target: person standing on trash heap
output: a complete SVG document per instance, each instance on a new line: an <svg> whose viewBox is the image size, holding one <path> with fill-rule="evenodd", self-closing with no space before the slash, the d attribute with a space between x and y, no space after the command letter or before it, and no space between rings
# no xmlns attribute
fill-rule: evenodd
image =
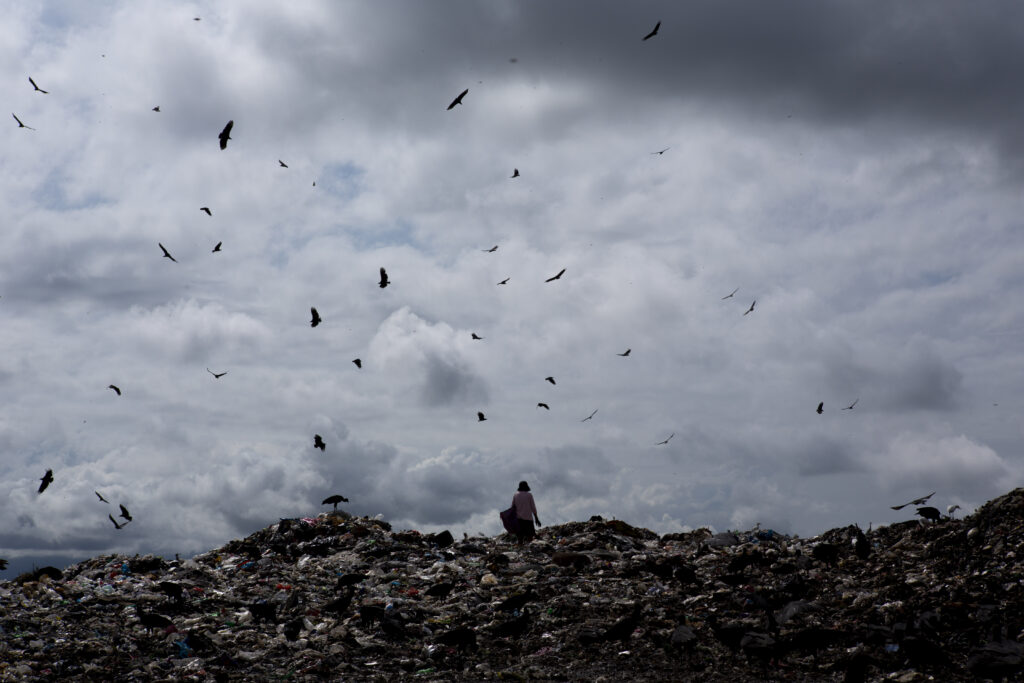
<svg viewBox="0 0 1024 683"><path fill-rule="evenodd" d="M524 480L519 483L518 489L513 498L513 505L516 511L517 519L516 535L519 545L530 542L535 534L534 519L537 527L541 526L533 496L528 483Z"/></svg>

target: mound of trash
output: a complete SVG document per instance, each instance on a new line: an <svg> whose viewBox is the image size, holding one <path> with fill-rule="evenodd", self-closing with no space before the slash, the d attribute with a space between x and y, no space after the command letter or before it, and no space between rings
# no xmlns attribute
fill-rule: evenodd
<svg viewBox="0 0 1024 683"><path fill-rule="evenodd" d="M393 531L388 523L332 511L314 518L288 519L192 559L169 561L153 556L102 556L59 570L46 567L0 584L0 680L109 681L393 680L734 681L756 680L825 681L1024 680L1024 572L1016 554L1024 542L1024 489L1016 489L961 519L910 521L866 531L850 525L805 540L764 529L713 534L706 529L662 536L617 520L592 519L539 529L535 542L520 548L510 536L455 538L448 532Z"/></svg>

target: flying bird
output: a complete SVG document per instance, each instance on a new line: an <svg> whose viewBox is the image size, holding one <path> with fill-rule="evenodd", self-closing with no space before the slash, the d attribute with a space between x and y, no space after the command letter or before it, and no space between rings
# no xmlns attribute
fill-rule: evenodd
<svg viewBox="0 0 1024 683"><path fill-rule="evenodd" d="M349 499L339 494L335 494L326 498L322 501L322 505L333 504L335 511L339 502L349 502Z"/></svg>
<svg viewBox="0 0 1024 683"><path fill-rule="evenodd" d="M510 279L511 278L506 278L503 280L496 284L499 285L503 285L507 284Z"/></svg>
<svg viewBox="0 0 1024 683"><path fill-rule="evenodd" d="M322 321L322 320L316 308L311 306L311 327L317 327Z"/></svg>
<svg viewBox="0 0 1024 683"><path fill-rule="evenodd" d="M121 392L120 388L115 385L112 384L107 387L111 389L119 396L121 395Z"/></svg>
<svg viewBox="0 0 1024 683"><path fill-rule="evenodd" d="M152 111L159 113L161 111L159 105L153 108L152 107Z"/></svg>
<svg viewBox="0 0 1024 683"><path fill-rule="evenodd" d="M520 174L517 168L514 168L514 172L512 176L509 177L514 178L520 177Z"/></svg>
<svg viewBox="0 0 1024 683"><path fill-rule="evenodd" d="M477 411L478 422L486 421L487 418L485 417L484 413Z"/></svg>
<svg viewBox="0 0 1024 683"><path fill-rule="evenodd" d="M385 268L381 267L380 270L380 276L379 287L383 288L387 287L390 282Z"/></svg>
<svg viewBox="0 0 1024 683"><path fill-rule="evenodd" d="M561 277L564 273L566 269L563 268L559 273L552 277L545 280L545 282L549 282L560 279Z"/></svg>
<svg viewBox="0 0 1024 683"><path fill-rule="evenodd" d="M447 110L451 110L457 105L462 104L462 101L465 95L468 94L468 88L461 93L448 105Z"/></svg>
<svg viewBox="0 0 1024 683"><path fill-rule="evenodd" d="M208 368L207 367L207 371L217 379L229 373L226 371L219 373L215 373Z"/></svg>
<svg viewBox="0 0 1024 683"><path fill-rule="evenodd" d="M288 168L288 165L284 162L281 160L279 160L279 163L280 167L287 168Z"/></svg>
<svg viewBox="0 0 1024 683"><path fill-rule="evenodd" d="M823 413L823 402L819 402L818 407L817 405L816 411L819 415Z"/></svg>
<svg viewBox="0 0 1024 683"><path fill-rule="evenodd" d="M200 207L200 210L204 212L209 216L212 216L211 208L207 207Z"/></svg>
<svg viewBox="0 0 1024 683"><path fill-rule="evenodd" d="M37 91L43 94L48 94L48 91L46 91L40 88L35 82L32 77L27 78L32 85L35 91Z"/></svg>
<svg viewBox="0 0 1024 683"><path fill-rule="evenodd" d="M580 421L585 422L591 420L598 410L596 409L587 417Z"/></svg>
<svg viewBox="0 0 1024 683"><path fill-rule="evenodd" d="M218 242L215 246L211 253L216 253L221 251L222 242Z"/></svg>
<svg viewBox="0 0 1024 683"><path fill-rule="evenodd" d="M672 433L668 438L654 445L665 445L674 437L674 433Z"/></svg>
<svg viewBox="0 0 1024 683"><path fill-rule="evenodd" d="M491 253L495 252L498 248L498 245L496 245L491 248L486 250L481 250L486 253Z"/></svg>
<svg viewBox="0 0 1024 683"><path fill-rule="evenodd" d="M479 336L475 333L471 333L471 338L474 340L482 340L483 338Z"/></svg>
<svg viewBox="0 0 1024 683"><path fill-rule="evenodd" d="M923 505L933 496L935 492L933 492L925 496L914 499L907 503L901 505L895 506L891 506L891 509L895 510L899 510L909 505Z"/></svg>
<svg viewBox="0 0 1024 683"><path fill-rule="evenodd" d="M132 521L132 517L127 508L123 504L119 504L120 510L120 516L128 521Z"/></svg>
<svg viewBox="0 0 1024 683"><path fill-rule="evenodd" d="M163 256L169 259L173 262L177 263L176 259L175 259L161 243L157 243L163 253Z"/></svg>
<svg viewBox="0 0 1024 683"><path fill-rule="evenodd" d="M24 124L16 115L12 113L12 115L18 124L19 129L20 128L25 128L31 130L35 130L35 129Z"/></svg>
<svg viewBox="0 0 1024 683"><path fill-rule="evenodd" d="M547 410L551 410L548 404L542 402L538 402L537 405L538 408L543 408Z"/></svg>
<svg viewBox="0 0 1024 683"><path fill-rule="evenodd" d="M544 379L552 384L552 385L556 385L556 382L553 376L549 376Z"/></svg>
<svg viewBox="0 0 1024 683"><path fill-rule="evenodd" d="M108 517L115 527L115 528L119 530L123 528L127 523L127 522L119 524L112 514L108 514Z"/></svg>
<svg viewBox="0 0 1024 683"><path fill-rule="evenodd" d="M38 493L41 494L53 481L53 476L52 469L48 469L42 478L40 479L41 483L38 489Z"/></svg>
<svg viewBox="0 0 1024 683"><path fill-rule="evenodd" d="M219 135L220 149L225 150L226 149L228 140L233 138L230 137L230 133L233 127L233 120L229 120L229 121Z"/></svg>
<svg viewBox="0 0 1024 683"><path fill-rule="evenodd" d="M842 408L842 410L852 410L859 400L859 398L849 405L849 406Z"/></svg>
<svg viewBox="0 0 1024 683"><path fill-rule="evenodd" d="M361 368L362 367L362 363L361 359L357 358L352 361L357 367L357 368Z"/></svg>
<svg viewBox="0 0 1024 683"><path fill-rule="evenodd" d="M615 354L623 357L627 357L629 356L631 352L631 348L627 348L626 352Z"/></svg>
<svg viewBox="0 0 1024 683"><path fill-rule="evenodd" d="M658 21L652 31L643 37L641 41L645 41L657 35L659 29L662 21Z"/></svg>
<svg viewBox="0 0 1024 683"><path fill-rule="evenodd" d="M743 314L744 316L755 310L754 309L756 304L756 300L754 300L748 310Z"/></svg>
<svg viewBox="0 0 1024 683"><path fill-rule="evenodd" d="M653 155L662 155L671 148L669 147L658 151L650 153Z"/></svg>
<svg viewBox="0 0 1024 683"><path fill-rule="evenodd" d="M728 296L722 297L722 300L727 300L725 299L731 298L737 293L739 288L735 288Z"/></svg>
<svg viewBox="0 0 1024 683"><path fill-rule="evenodd" d="M98 491L94 491L95 495L97 496L99 500L105 503L109 504L109 501L102 496Z"/></svg>
<svg viewBox="0 0 1024 683"><path fill-rule="evenodd" d="M325 452L326 445L322 438L320 434L314 434L314 448L319 448L323 452Z"/></svg>

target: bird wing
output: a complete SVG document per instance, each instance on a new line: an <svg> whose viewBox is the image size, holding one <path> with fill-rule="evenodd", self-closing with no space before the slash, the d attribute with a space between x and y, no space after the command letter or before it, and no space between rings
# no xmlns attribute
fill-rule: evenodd
<svg viewBox="0 0 1024 683"><path fill-rule="evenodd" d="M468 88L467 88L455 98L447 108L449 110L453 109L457 104L461 104L462 99L468 92Z"/></svg>
<svg viewBox="0 0 1024 683"><path fill-rule="evenodd" d="M230 132L233 126L233 120L230 120L219 135L220 145L221 150L226 149L227 142L230 138Z"/></svg>
<svg viewBox="0 0 1024 683"><path fill-rule="evenodd" d="M658 30L660 27L661 22L659 20L655 26L653 30L642 39L644 41L652 37L657 34Z"/></svg>
<svg viewBox="0 0 1024 683"><path fill-rule="evenodd" d="M161 249L163 251L163 255L173 261L176 262L176 261L166 248L160 243L158 243L158 245Z"/></svg>
<svg viewBox="0 0 1024 683"><path fill-rule="evenodd" d="M116 386L111 384L107 387L115 391L116 394L120 396L121 394L121 390Z"/></svg>

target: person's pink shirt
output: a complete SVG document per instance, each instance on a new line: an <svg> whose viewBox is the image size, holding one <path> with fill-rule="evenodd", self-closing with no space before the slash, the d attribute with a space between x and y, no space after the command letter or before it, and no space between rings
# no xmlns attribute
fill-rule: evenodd
<svg viewBox="0 0 1024 683"><path fill-rule="evenodd" d="M528 491L519 491L514 495L513 504L516 510L517 517L521 519L531 520L538 514L532 494Z"/></svg>

